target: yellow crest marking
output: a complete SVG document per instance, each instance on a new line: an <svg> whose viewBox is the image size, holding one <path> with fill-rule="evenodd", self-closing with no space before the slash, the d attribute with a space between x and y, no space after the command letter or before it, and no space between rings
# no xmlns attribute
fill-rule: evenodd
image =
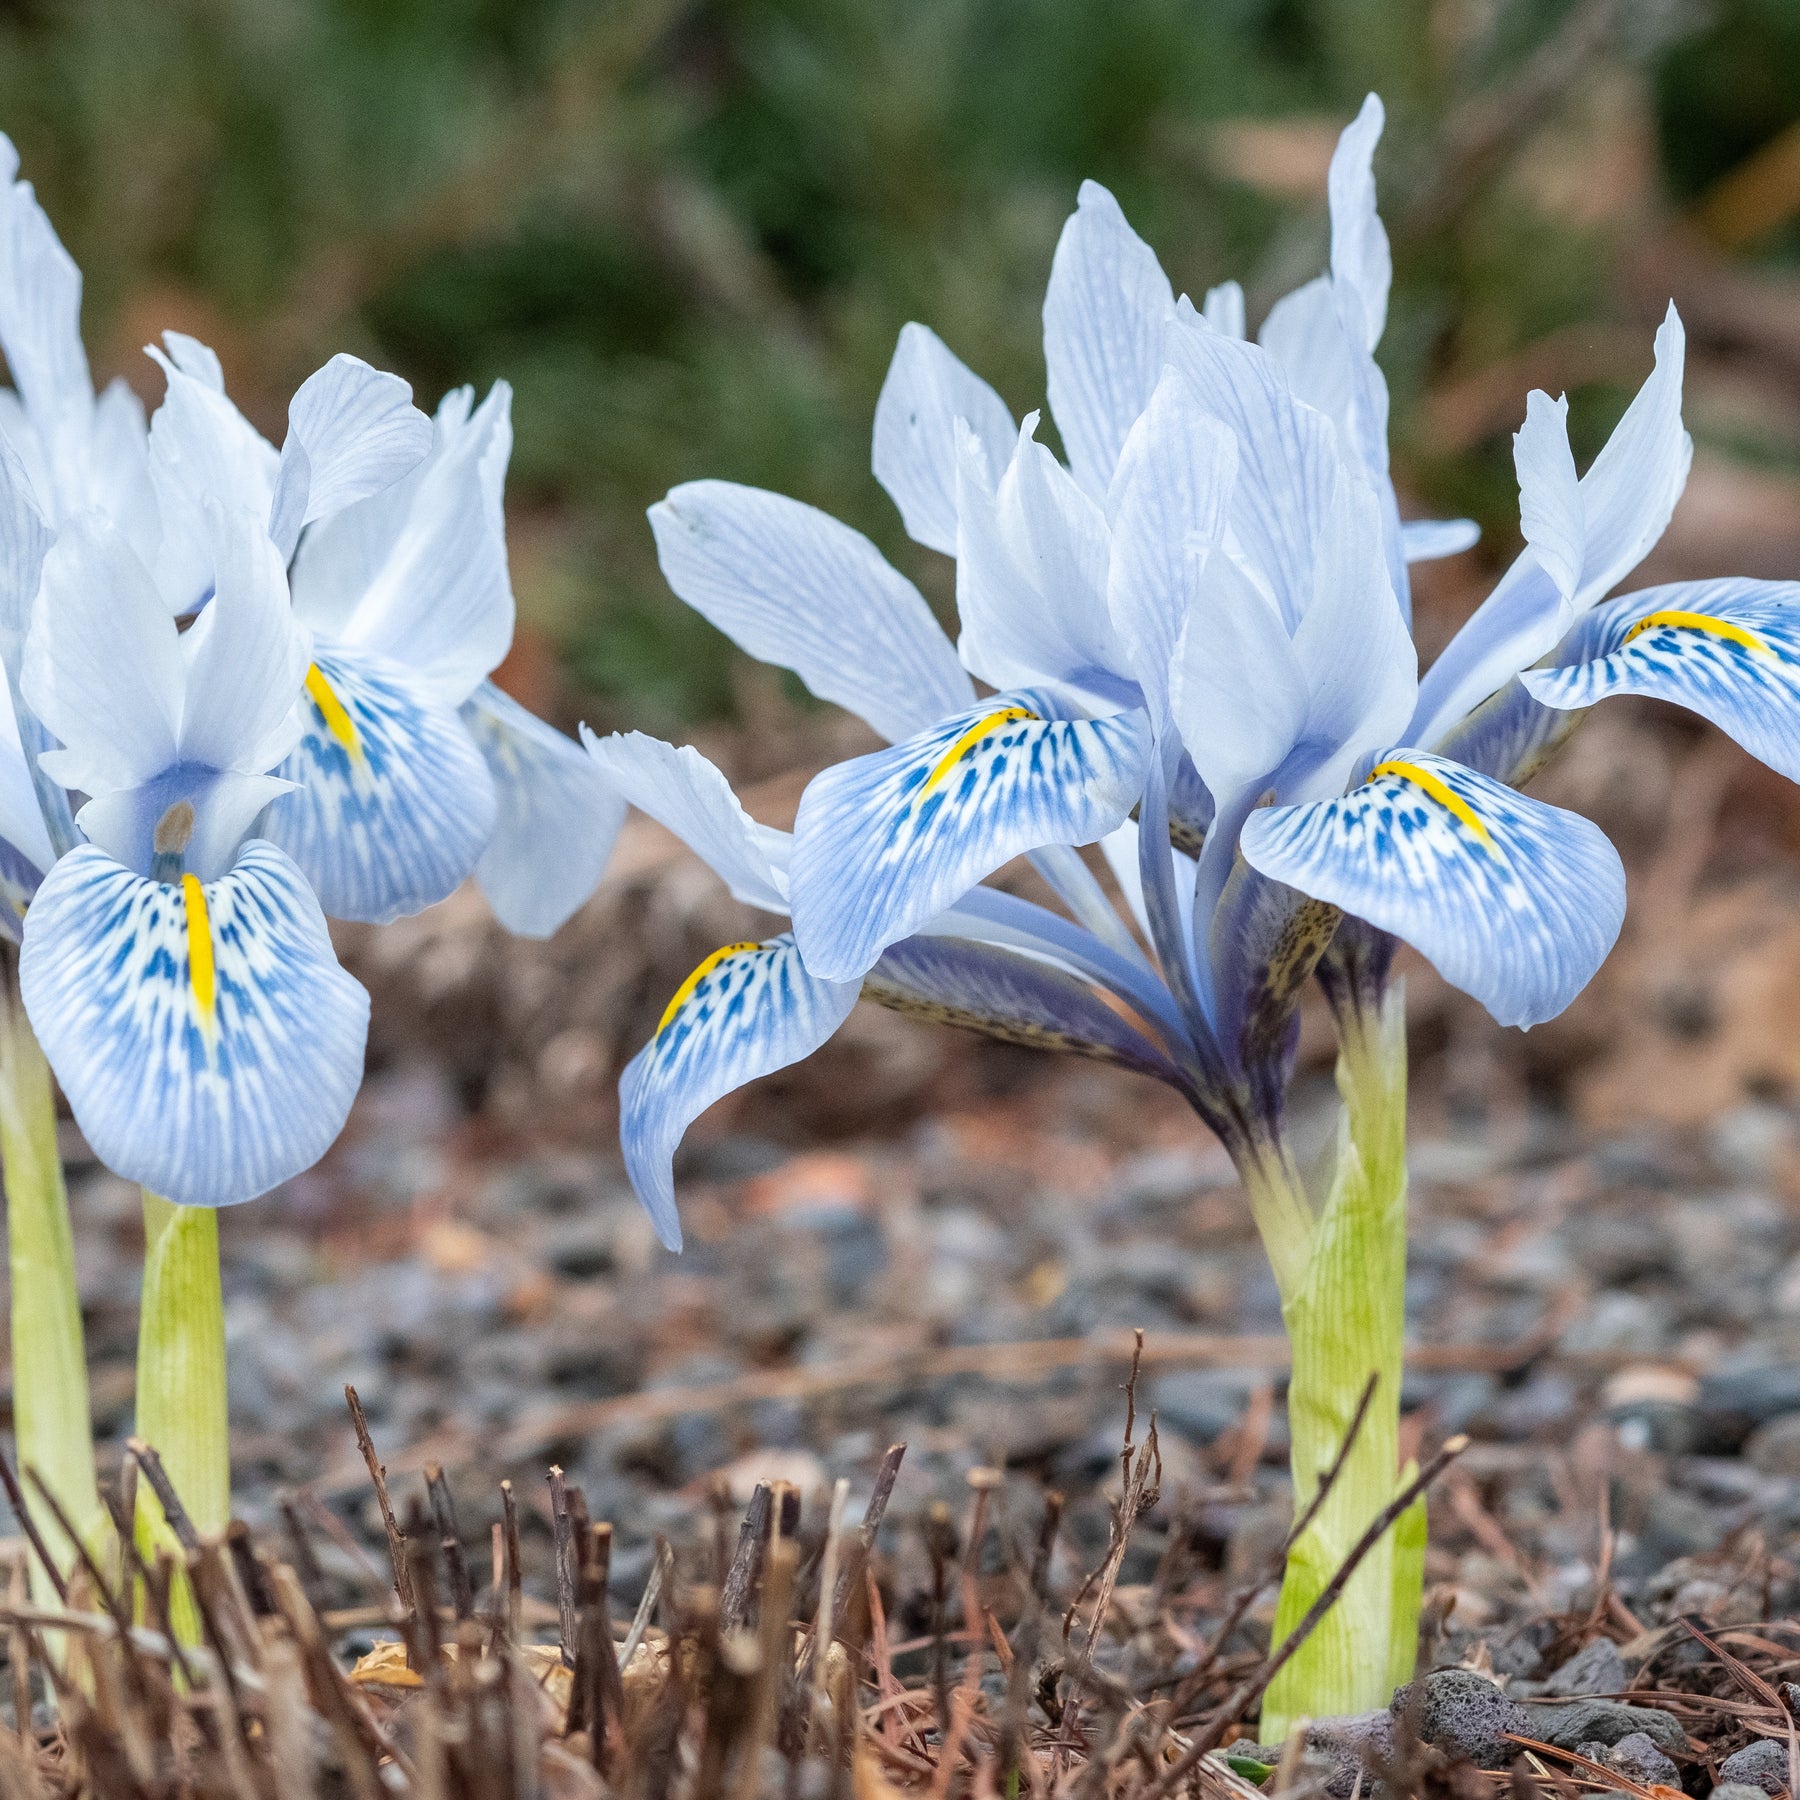
<svg viewBox="0 0 1800 1800"><path fill-rule="evenodd" d="M758 942L728 944L705 957L677 989L659 1021L655 1035L661 1035L705 978L722 963L735 955L756 951L762 947Z"/></svg>
<svg viewBox="0 0 1800 1800"><path fill-rule="evenodd" d="M1471 806L1437 775L1419 765L1406 761L1396 760L1382 763L1372 770L1368 780L1372 782L1384 776L1392 776L1408 782L1417 787L1444 808L1483 843L1492 846L1491 832Z"/></svg>
<svg viewBox="0 0 1800 1800"><path fill-rule="evenodd" d="M315 663L308 666L304 684L305 690L321 717L328 732L354 760L362 755L358 728L327 678Z"/></svg>
<svg viewBox="0 0 1800 1800"><path fill-rule="evenodd" d="M210 1027L214 1023L216 1004L216 970L208 906L202 885L197 877L190 873L182 876L189 962L189 978L196 1004L204 1024Z"/></svg>
<svg viewBox="0 0 1800 1800"><path fill-rule="evenodd" d="M1649 614L1630 628L1623 639L1621 647L1647 631L1658 628L1670 628L1694 630L1733 643L1753 652L1768 652L1769 646L1759 635L1729 621L1711 615L1679 610L1665 610Z"/></svg>
<svg viewBox="0 0 1800 1800"><path fill-rule="evenodd" d="M1015 722L1040 720L1040 715L1025 707L1014 706L998 710L985 716L964 732L934 766L919 792L921 799L941 783L972 748L994 729Z"/></svg>

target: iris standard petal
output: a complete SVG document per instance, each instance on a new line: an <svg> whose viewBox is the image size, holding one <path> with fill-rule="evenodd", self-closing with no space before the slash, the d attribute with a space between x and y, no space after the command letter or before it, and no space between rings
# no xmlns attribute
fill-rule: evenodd
<svg viewBox="0 0 1800 1800"><path fill-rule="evenodd" d="M1418 520L1405 522L1402 527L1402 539L1405 557L1408 564L1451 557L1473 547L1480 540L1480 525L1472 519L1460 518L1448 520Z"/></svg>
<svg viewBox="0 0 1800 1800"><path fill-rule="evenodd" d="M81 846L57 863L28 913L19 976L30 1018L88 1141L106 1166L180 1204L218 1206L251 1199L315 1163L340 1131L362 1076L368 996L336 963L319 905L299 870L272 845L249 844L231 873L215 882L160 883L132 875L95 847Z"/></svg>
<svg viewBox="0 0 1800 1800"><path fill-rule="evenodd" d="M988 463L990 482L996 482L1011 452L1015 429L1009 409L990 385L966 367L927 326L911 322L903 327L876 406L873 434L873 471L900 511L908 533L915 541L953 556L957 545L956 423L961 418L975 435Z"/></svg>
<svg viewBox="0 0 1800 1800"><path fill-rule="evenodd" d="M319 644L305 679L304 737L277 773L301 785L269 807L263 834L289 852L312 883L326 912L334 917L380 923L443 899L473 871L493 830L496 806L493 784L480 752L456 712L435 698L412 672L385 658Z"/></svg>
<svg viewBox="0 0 1800 1800"><path fill-rule="evenodd" d="M1241 284L1235 280L1228 280L1206 290L1200 314L1209 326L1229 337L1243 338L1247 335L1245 297Z"/></svg>
<svg viewBox="0 0 1800 1800"><path fill-rule="evenodd" d="M711 1104L751 1080L800 1061L835 1033L855 1003L860 983L827 981L809 973L789 933L765 942L728 945L706 958L677 990L650 1042L629 1063L620 1081L621 1141L627 1171L665 1246L679 1251L682 1237L673 1194L672 1157L688 1125Z"/></svg>
<svg viewBox="0 0 1800 1800"><path fill-rule="evenodd" d="M754 657L790 669L819 697L856 713L889 741L905 738L934 719L969 704L973 686L919 591L888 564L868 539L817 509L763 490L710 479L680 485L649 511L663 573L673 591Z"/></svg>
<svg viewBox="0 0 1800 1800"><path fill-rule="evenodd" d="M1163 333L1174 306L1174 294L1153 250L1133 231L1114 197L1096 182L1082 183L1077 210L1066 222L1054 256L1043 311L1049 403L1076 479L1096 498L1105 495L1127 433L1153 393L1163 365Z"/></svg>
<svg viewBox="0 0 1800 1800"><path fill-rule="evenodd" d="M1388 238L1378 212L1372 166L1374 152L1385 125L1385 112L1379 96L1368 93L1356 119L1342 132L1332 157L1327 181L1331 228L1331 273L1334 284L1355 294L1358 303L1355 315L1362 327L1362 347L1373 352L1384 331L1393 266Z"/></svg>
<svg viewBox="0 0 1800 1800"><path fill-rule="evenodd" d="M358 358L341 352L301 384L289 405L289 424L268 519L268 531L285 559L291 558L305 524L331 515L393 484L424 458L432 445L432 422L412 404L411 387L401 378L375 369Z"/></svg>
<svg viewBox="0 0 1800 1800"><path fill-rule="evenodd" d="M1681 705L1711 721L1751 753L1790 780L1800 780L1800 583L1720 579L1667 585L1626 595L1588 616L1559 653L1564 666L1527 671L1520 682L1538 702L1556 709L1582 709L1616 693L1647 695Z"/></svg>
<svg viewBox="0 0 1800 1800"><path fill-rule="evenodd" d="M786 879L787 835L756 823L744 810L723 774L692 746L677 747L640 732L599 738L584 726L581 737L591 758L614 791L669 830L705 862L741 902L780 914L788 911Z"/></svg>
<svg viewBox="0 0 1800 1800"><path fill-rule="evenodd" d="M545 723L489 682L484 684L460 711L485 760L497 795L496 825L474 873L503 927L519 936L550 937L595 890L625 815L627 804L580 745Z"/></svg>
<svg viewBox="0 0 1800 1800"><path fill-rule="evenodd" d="M906 939L889 947L864 979L863 996L893 1009L933 1021L971 1029L1004 1041L1069 1052L1126 1067L1174 1084L1181 1081L1173 1063L1153 1039L1093 989L1063 970L996 946L934 935Z"/></svg>
<svg viewBox="0 0 1800 1800"><path fill-rule="evenodd" d="M1089 721L1049 718L1041 695L1019 692L995 696L902 745L836 765L813 779L800 802L789 878L797 936L810 969L836 980L863 975L886 946L911 933L1013 857L1052 843L1079 845L1095 841L1123 821L1142 792L1150 729L1141 711Z"/></svg>
<svg viewBox="0 0 1800 1800"><path fill-rule="evenodd" d="M1426 752L1403 748L1384 753L1368 780L1341 798L1253 813L1242 834L1243 853L1255 869L1411 942L1451 984L1477 997L1502 1024L1530 1026L1559 1014L1594 974L1617 936L1624 914L1624 875L1617 853L1597 827L1581 817L1524 797L1485 776Z"/></svg>

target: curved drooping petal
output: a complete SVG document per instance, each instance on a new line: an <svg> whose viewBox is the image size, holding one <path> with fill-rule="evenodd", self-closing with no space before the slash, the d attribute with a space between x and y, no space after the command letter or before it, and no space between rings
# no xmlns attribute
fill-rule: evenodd
<svg viewBox="0 0 1800 1800"><path fill-rule="evenodd" d="M303 737L278 774L300 785L271 804L263 834L289 853L311 881L326 912L334 917L380 923L443 899L473 871L492 834L496 809L494 786L481 753L456 712L437 699L410 670L374 654L320 644L306 678Z"/></svg>
<svg viewBox="0 0 1800 1800"><path fill-rule="evenodd" d="M229 874L214 882L161 883L134 876L92 845L78 848L56 864L27 915L19 978L29 1016L89 1143L109 1168L182 1205L222 1206L253 1198L315 1163L339 1132L361 1079L368 1012L368 995L336 962L318 903L298 869L272 845L252 842Z"/></svg>
<svg viewBox="0 0 1800 1800"><path fill-rule="evenodd" d="M1459 518L1444 520L1416 520L1402 523L1402 537L1405 559L1409 564L1446 558L1457 555L1473 547L1480 540L1480 525L1472 519Z"/></svg>
<svg viewBox="0 0 1800 1800"><path fill-rule="evenodd" d="M466 416L468 390L447 397L436 422L437 442L429 458L397 482L309 528L294 564L294 608L302 621L337 644L380 655L408 668L446 705L461 706L504 657L511 643L516 613L507 560L503 492L512 443L509 386L499 382L472 416Z"/></svg>
<svg viewBox="0 0 1800 1800"><path fill-rule="evenodd" d="M621 1140L627 1171L663 1242L672 1251L682 1247L674 1196L672 1157L689 1123L714 1102L749 1081L803 1059L836 1032L855 1003L860 983L824 980L808 972L789 933L765 942L728 945L706 958L677 990L650 1042L630 1061L620 1080Z"/></svg>
<svg viewBox="0 0 1800 1800"><path fill-rule="evenodd" d="M964 365L928 327L911 322L903 327L876 406L873 434L873 471L900 511L908 533L915 541L953 556L957 549L957 420L966 422L987 462L989 483L996 483L1011 454L1015 428L1009 410L992 387Z"/></svg>
<svg viewBox="0 0 1800 1800"><path fill-rule="evenodd" d="M484 684L460 711L486 762L497 795L496 824L474 874L501 924L518 936L551 937L597 887L626 811L626 803L581 746L533 715L490 682Z"/></svg>
<svg viewBox="0 0 1800 1800"><path fill-rule="evenodd" d="M753 656L794 671L815 695L860 715L884 738L897 741L970 702L973 686L919 591L888 564L868 539L819 510L771 492L709 479L680 485L649 511L663 573L673 591Z"/></svg>
<svg viewBox="0 0 1800 1800"><path fill-rule="evenodd" d="M304 526L341 510L395 483L426 456L432 445L432 422L412 404L411 386L397 376L376 370L356 357L341 352L299 386L289 405L289 423L267 521L269 533L285 560L291 558Z"/></svg>
<svg viewBox="0 0 1800 1800"><path fill-rule="evenodd" d="M1256 811L1242 831L1243 854L1261 872L1412 943L1451 984L1477 997L1501 1023L1530 1026L1559 1014L1591 978L1616 938L1624 914L1624 875L1617 853L1597 827L1576 815L1527 798L1491 779L1423 751L1402 748L1385 753L1366 782L1338 799Z"/></svg>
<svg viewBox="0 0 1800 1800"><path fill-rule="evenodd" d="M1136 704L1138 691L1127 669L1128 655L1114 628L1106 604L1110 542L1105 513L1033 436L1039 415L1028 414L997 489L986 480L984 452L967 428L959 428L957 607L962 629L956 650L964 666L996 689L1047 684L1081 711Z"/></svg>
<svg viewBox="0 0 1800 1800"><path fill-rule="evenodd" d="M668 829L706 863L739 901L776 913L788 912L787 869L788 835L755 822L744 810L723 774L691 745L679 748L640 732L599 738L584 726L581 734L589 755L614 791Z"/></svg>
<svg viewBox="0 0 1800 1800"><path fill-rule="evenodd" d="M1529 400L1526 426L1514 441L1523 519L1545 550L1527 549L1421 679L1409 739L1435 746L1461 717L1551 650L1579 615L1598 602L1641 561L1664 531L1687 478L1693 446L1680 417L1685 338L1672 304L1655 340L1655 367L1589 470L1571 493L1563 407L1543 396Z"/></svg>
<svg viewBox="0 0 1800 1800"><path fill-rule="evenodd" d="M1616 693L1644 694L1683 706L1710 720L1751 753L1790 780L1800 780L1800 583L1720 579L1667 585L1626 595L1589 615L1558 653L1563 666L1528 671L1519 679L1537 701L1556 709L1582 709Z"/></svg>
<svg viewBox="0 0 1800 1800"><path fill-rule="evenodd" d="M1043 310L1049 404L1076 479L1097 499L1105 496L1127 434L1153 393L1163 365L1163 334L1174 307L1174 294L1153 250L1129 226L1115 198L1099 184L1085 180L1079 192L1078 209L1066 222L1055 253Z"/></svg>
<svg viewBox="0 0 1800 1800"><path fill-rule="evenodd" d="M1172 1061L1148 1034L1084 983L1061 969L993 945L935 935L907 938L889 947L863 980L863 996L913 1016L970 1029L1004 1041L1069 1052L1129 1068L1179 1086L1182 1080Z"/></svg>
<svg viewBox="0 0 1800 1800"><path fill-rule="evenodd" d="M800 802L789 884L797 936L809 969L836 980L860 978L886 947L911 933L1013 857L1051 843L1079 845L1095 841L1120 824L1141 796L1150 730L1141 711L1088 721L1048 717L1045 699L1028 691L997 695L901 745L836 765L813 779Z"/></svg>

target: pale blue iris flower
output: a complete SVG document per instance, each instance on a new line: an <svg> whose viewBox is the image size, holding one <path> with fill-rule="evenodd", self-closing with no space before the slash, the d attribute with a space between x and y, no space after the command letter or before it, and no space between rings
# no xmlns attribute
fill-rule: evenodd
<svg viewBox="0 0 1800 1800"><path fill-rule="evenodd" d="M583 751L511 701L488 681L513 632L501 496L511 439L508 390L451 393L431 420L413 406L406 383L343 355L298 389L277 450L229 402L216 355L176 332L154 351L168 385L153 421L118 383L96 398L79 334L80 277L0 138L0 343L16 385L0 404L0 930L20 943L20 982L32 1022L90 1144L112 1168L182 1205L249 1200L314 1162L339 1131L360 1079L368 997L334 962L324 915L381 920L430 904L475 873L505 925L534 935L552 932L594 887L625 809Z"/></svg>
<svg viewBox="0 0 1800 1800"><path fill-rule="evenodd" d="M1656 369L1586 477L1576 480L1560 404L1534 394L1517 446L1526 552L1422 682L1411 642L1407 564L1472 544L1468 521L1402 523L1387 467L1385 383L1375 362L1391 270L1370 168L1382 111L1372 96L1333 157L1331 270L1277 304L1252 345L1233 283L1190 306L1102 188L1087 183L1058 248L1044 311L1049 393L1067 466L925 327L905 328L876 413L874 466L915 540L957 558L956 654L913 587L859 534L792 500L715 481L679 487L650 514L670 586L752 654L794 670L817 695L856 710L894 747L829 768L809 786L779 876L784 982L735 993L713 976L756 947L737 947L682 991L628 1079L623 1130L634 1174L667 1236L673 1210L666 1159L687 1120L733 1084L792 1060L833 1029L853 989L1007 1035L1108 1055L1115 1026L1150 1051L1122 1058L1174 1082L1247 1164L1277 1137L1300 988L1334 938L1386 954L1403 938L1505 1022L1527 1026L1559 1013L1599 967L1623 920L1623 873L1615 851L1590 822L1514 792L1583 706L1611 691L1654 692L1694 707L1781 768L1800 750L1790 584L1687 584L1598 605L1656 541L1680 492L1691 450L1680 420L1681 331L1673 312L1656 339ZM1027 852L1077 923L978 884ZM1102 844L1140 935L1110 910L1074 846ZM1037 983L1030 1009L983 978L999 944ZM827 984L834 1005L794 1032L799 980Z"/></svg>

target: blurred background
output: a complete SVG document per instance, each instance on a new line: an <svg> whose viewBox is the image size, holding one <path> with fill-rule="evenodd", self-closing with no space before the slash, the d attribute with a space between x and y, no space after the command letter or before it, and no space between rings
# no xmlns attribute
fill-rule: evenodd
<svg viewBox="0 0 1800 1800"><path fill-rule="evenodd" d="M1577 456L1591 456L1649 368L1652 331L1673 297L1688 324L1693 480L1642 581L1725 572L1800 577L1800 0L164 0L2 0L0 119L81 267L95 371L161 392L141 346L172 325L214 344L239 402L277 436L293 385L338 349L404 373L428 407L456 383L515 385L509 537L521 626L501 681L550 718L697 740L734 774L759 817L783 823L811 769L867 741L680 607L661 583L643 510L677 480L715 475L785 490L865 529L949 616L950 567L909 542L868 468L871 412L899 327L923 319L1022 412L1042 402L1039 306L1055 240L1084 176L1109 184L1183 290L1241 277L1254 318L1326 259L1325 169L1336 134L1372 86L1390 111L1376 170L1397 264L1385 363L1405 510L1481 521L1478 550L1418 572L1422 648L1439 645L1519 545L1510 440L1532 386L1571 393ZM506 940L472 890L400 925L340 937L376 1000L370 1079L345 1141L318 1171L226 1221L238 1415L278 1471L317 1473L305 1431L340 1434L339 1384L355 1377L390 1443L510 1417L532 1392L585 1405L664 1373L831 1357L833 1344L1085 1332L1104 1324L1272 1330L1273 1295L1218 1151L1172 1101L1121 1078L862 1009L821 1057L753 1088L697 1125L680 1164L691 1251L678 1265L656 1254L616 1163L615 1078L691 965L751 922L671 840L637 820L597 898L547 946ZM1535 791L1591 812L1627 857L1632 911L1619 952L1565 1018L1522 1036L1411 966L1419 1189L1450 1183L1417 1238L1424 1330L1522 1331L1573 1268L1600 1284L1575 1331L1655 1356L1736 1315L1778 1361L1800 1351L1800 810L1794 791L1688 716L1617 701L1596 713ZM78 1180L84 1269L110 1427L122 1427L138 1269L134 1196L95 1169ZM713 1428L610 1454L575 1432L530 1437L604 1480L718 1467L737 1441ZM1298 1110L1328 1119L1330 1033L1308 1014ZM1617 1258L1579 1240L1588 1192L1617 1201ZM963 1435L991 1455L1022 1422L991 1406ZM1459 1273L1472 1257L1504 1272L1490 1318ZM1661 1238L1646 1194L1680 1194Z"/></svg>

